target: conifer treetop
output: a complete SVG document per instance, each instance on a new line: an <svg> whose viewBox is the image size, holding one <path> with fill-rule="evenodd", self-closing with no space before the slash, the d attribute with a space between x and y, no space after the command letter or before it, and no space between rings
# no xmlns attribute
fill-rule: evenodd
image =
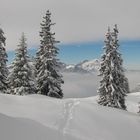
<svg viewBox="0 0 140 140"><path fill-rule="evenodd" d="M6 42L6 38L4 37L4 33L2 29L0 27L0 43L4 45L5 46L6 45L5 40Z"/></svg>

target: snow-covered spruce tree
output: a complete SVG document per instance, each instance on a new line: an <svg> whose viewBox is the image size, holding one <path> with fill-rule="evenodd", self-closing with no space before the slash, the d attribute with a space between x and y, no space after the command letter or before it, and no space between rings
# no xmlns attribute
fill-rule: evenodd
<svg viewBox="0 0 140 140"><path fill-rule="evenodd" d="M118 41L118 32L117 25L115 25L113 33L112 31L111 33L109 28L108 31L106 35L105 44L105 48L104 46L105 52L102 56L101 60L100 75L101 77L102 75L102 79L100 82L100 86L98 91L99 93L99 98L98 102L100 105L113 107L123 109L125 110L126 108L125 103L125 99L126 93L130 92L129 91L129 88L128 81L124 74L124 70L122 66L123 59L122 61L121 55L118 51L119 46Z"/></svg>
<svg viewBox="0 0 140 140"><path fill-rule="evenodd" d="M0 29L0 90L2 93L6 93L7 89L7 83L8 69L6 64L7 60L7 55L6 51L4 47L5 46L5 42L6 38L4 37L4 33L2 29Z"/></svg>
<svg viewBox="0 0 140 140"><path fill-rule="evenodd" d="M59 41L56 41L54 37L55 33L52 33L51 30L52 25L54 25L55 24L51 23L51 13L48 11L47 10L45 17L43 17L43 21L41 24L41 30L40 34L41 40L41 44L39 49L36 55L36 70L37 84L37 88L38 94L41 94L52 97L61 98L63 97L62 89L61 88L61 84L63 83L62 76L59 72L59 60L56 58L59 50L55 45Z"/></svg>
<svg viewBox="0 0 140 140"><path fill-rule="evenodd" d="M12 64L12 70L8 77L8 82L9 88L8 92L9 94L20 95L24 95L31 94L35 93L35 90L34 81L32 77L32 70L28 62L29 58L29 57L27 53L27 48L26 39L24 33L23 33L21 37L20 42L17 49L16 50L15 54L15 58Z"/></svg>

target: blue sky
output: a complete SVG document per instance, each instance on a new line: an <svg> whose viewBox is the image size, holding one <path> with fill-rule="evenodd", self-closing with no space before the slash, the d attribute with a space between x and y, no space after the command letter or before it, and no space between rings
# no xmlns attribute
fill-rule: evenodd
<svg viewBox="0 0 140 140"><path fill-rule="evenodd" d="M59 53L58 58L59 56L60 61L64 62L68 64L75 64L86 59L89 60L96 59L94 58L100 59L100 57L103 52L103 47L104 43L103 41L100 41L96 42L89 42L81 43L63 44L59 44L58 46L60 50ZM120 51L124 60L124 66L125 68L134 69L140 69L140 41L135 40L133 41L120 41ZM9 62L11 62L13 60L14 56L14 51L8 51ZM29 53L33 56L35 56L35 55L37 48L38 47L34 47L29 49Z"/></svg>

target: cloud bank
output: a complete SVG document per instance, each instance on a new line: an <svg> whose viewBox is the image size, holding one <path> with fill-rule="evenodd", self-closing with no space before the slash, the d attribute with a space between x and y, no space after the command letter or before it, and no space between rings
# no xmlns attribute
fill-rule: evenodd
<svg viewBox="0 0 140 140"><path fill-rule="evenodd" d="M93 74L85 74L69 73L63 73L64 78L64 82L65 82L63 86L62 87L64 94L64 98L81 98L94 96L98 94L97 91L100 83L99 82L101 79L101 77L97 76L97 73ZM140 83L140 77L139 79L140 71L137 72L126 72L126 77L128 78L129 82L130 90L132 91L136 88L138 87L138 83Z"/></svg>
<svg viewBox="0 0 140 140"><path fill-rule="evenodd" d="M114 26L113 24L117 23L119 27L120 31L120 39L140 39L140 33L139 29L140 21L139 15L140 11L139 4L140 6L140 0L128 0L130 1L122 0L80 0L10 0L12 1L6 0L0 0L0 23L4 30L7 38L7 50L15 49L18 43L18 39L23 31L27 35L28 41L29 46L39 45L39 37L40 23L44 14L46 10L50 9L52 13L52 21L57 23L54 28L54 30L56 33L56 38L61 41L61 43L81 42L88 41L94 41L103 39L108 25Z"/></svg>

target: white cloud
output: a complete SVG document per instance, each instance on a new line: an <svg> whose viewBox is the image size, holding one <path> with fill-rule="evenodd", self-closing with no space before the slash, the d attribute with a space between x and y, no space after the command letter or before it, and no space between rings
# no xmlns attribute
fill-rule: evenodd
<svg viewBox="0 0 140 140"><path fill-rule="evenodd" d="M54 28L56 34L56 38L63 43L75 42L82 41L93 41L103 39L108 25L112 25L116 23L119 25L120 33L120 38L125 39L138 39L140 36L139 30L140 20L139 16L140 10L139 6L140 2L139 0L128 0L130 1L124 0L88 0L10 0L12 1L6 0L0 0L0 23L4 30L7 37L7 48L10 49L16 48L16 46L20 37L21 32L25 32L27 36L28 40L29 46L31 46L35 44L39 44L39 37L40 23L44 14L46 10L50 9L52 13L52 20L57 23Z"/></svg>

